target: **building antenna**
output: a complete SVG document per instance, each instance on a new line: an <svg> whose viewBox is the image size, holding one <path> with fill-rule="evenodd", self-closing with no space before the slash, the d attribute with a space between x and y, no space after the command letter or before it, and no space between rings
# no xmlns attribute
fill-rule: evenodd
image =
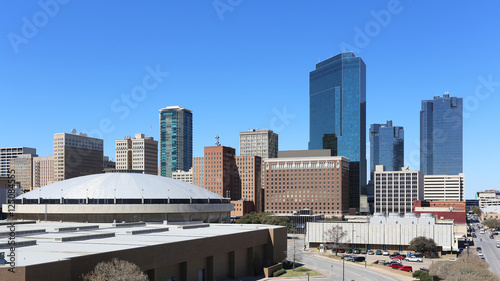
<svg viewBox="0 0 500 281"><path fill-rule="evenodd" d="M218 135L215 136L216 140L215 145L217 146L221 146L221 144L219 142L220 136Z"/></svg>
<svg viewBox="0 0 500 281"><path fill-rule="evenodd" d="M150 122L150 133L149 137L153 136L151 134L152 128L152 124Z"/></svg>
<svg viewBox="0 0 500 281"><path fill-rule="evenodd" d="M267 115L267 128L265 129L269 130L269 115Z"/></svg>

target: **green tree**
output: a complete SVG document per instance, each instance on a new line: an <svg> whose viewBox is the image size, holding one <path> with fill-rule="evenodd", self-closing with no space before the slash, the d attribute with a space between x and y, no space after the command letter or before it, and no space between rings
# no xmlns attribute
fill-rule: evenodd
<svg viewBox="0 0 500 281"><path fill-rule="evenodd" d="M498 219L487 219L489 220L485 220L481 223L491 229L500 229L500 220Z"/></svg>
<svg viewBox="0 0 500 281"><path fill-rule="evenodd" d="M411 250L423 253L427 256L431 256L433 251L434 253L437 249L437 246L433 239L422 236L419 236L410 241L409 248Z"/></svg>
<svg viewBox="0 0 500 281"><path fill-rule="evenodd" d="M88 273L81 276L84 281L147 281L149 280L146 274L136 265L130 262L113 258L111 261L98 263L92 271Z"/></svg>
<svg viewBox="0 0 500 281"><path fill-rule="evenodd" d="M289 233L293 233L297 230L293 227L289 218L282 216L273 216L267 213L251 213L245 215L241 218L237 219L235 223L240 224L262 224L273 225L286 226Z"/></svg>
<svg viewBox="0 0 500 281"><path fill-rule="evenodd" d="M481 210L479 206L475 206L474 208L473 206L472 212L478 215L482 214L481 213Z"/></svg>

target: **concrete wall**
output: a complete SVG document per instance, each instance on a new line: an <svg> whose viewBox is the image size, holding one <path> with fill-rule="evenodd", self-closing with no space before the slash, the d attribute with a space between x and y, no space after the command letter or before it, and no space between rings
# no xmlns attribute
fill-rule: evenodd
<svg viewBox="0 0 500 281"><path fill-rule="evenodd" d="M99 261L108 261L114 258L126 260L136 264L144 271L149 273L156 280L167 280L173 277L178 281L198 280L199 271L205 269L206 279L207 281L223 278L233 278L261 273L263 268L277 263L283 259L286 248L286 227L271 229L257 227L254 231L216 236L188 241L173 242L157 245L77 257L61 261L16 268L17 273L13 274L7 271L8 267L0 268L0 280L21 280L54 281L79 280L81 274L90 272ZM251 274L243 274L245 267ZM250 266L253 262L253 270ZM251 263L248 258L253 259Z"/></svg>

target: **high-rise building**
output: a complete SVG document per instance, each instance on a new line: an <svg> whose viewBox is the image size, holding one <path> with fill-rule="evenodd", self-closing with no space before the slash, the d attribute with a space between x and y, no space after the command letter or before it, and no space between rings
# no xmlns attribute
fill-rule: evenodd
<svg viewBox="0 0 500 281"><path fill-rule="evenodd" d="M4 148L0 148L0 177L8 177L9 175L10 163L11 159L15 158L19 155L26 154L30 154L34 156L36 156L36 149L34 148L22 147L8 147Z"/></svg>
<svg viewBox="0 0 500 281"><path fill-rule="evenodd" d="M29 191L33 190L33 160L34 156L30 154L21 154L15 158L11 159L10 168L16 172L14 173L16 182L20 185L21 190L25 191Z"/></svg>
<svg viewBox="0 0 500 281"><path fill-rule="evenodd" d="M423 200L424 196L424 183L423 174L418 171L410 170L407 168L402 168L398 171L386 171L384 165L377 165L374 174L374 213L412 213L415 200Z"/></svg>
<svg viewBox="0 0 500 281"><path fill-rule="evenodd" d="M391 119L384 124L371 124L370 129L370 177L373 181L373 173L377 165L383 165L386 171L399 171L404 165L404 131L403 127L397 126L393 126Z"/></svg>
<svg viewBox="0 0 500 281"><path fill-rule="evenodd" d="M55 182L54 171L54 164L55 166L54 158L54 154L46 157L33 157L33 188L35 189Z"/></svg>
<svg viewBox="0 0 500 281"><path fill-rule="evenodd" d="M457 175L463 172L463 98L451 97L446 92L443 97L435 96L433 100L423 100L420 115L420 171L425 175Z"/></svg>
<svg viewBox="0 0 500 281"><path fill-rule="evenodd" d="M264 130L250 129L246 132L240 132L240 156L258 156L262 158L278 158L278 135L271 130Z"/></svg>
<svg viewBox="0 0 500 281"><path fill-rule="evenodd" d="M231 198L231 200L239 200L241 197L241 192L237 189L236 176L236 170L235 149L230 147L220 146L204 147L204 188L226 198Z"/></svg>
<svg viewBox="0 0 500 281"><path fill-rule="evenodd" d="M193 147L193 134L192 111L179 106L169 106L160 110L159 118L160 128L160 160L161 174L162 176L171 177L173 172L180 170L187 171L192 167Z"/></svg>
<svg viewBox="0 0 500 281"><path fill-rule="evenodd" d="M351 208L360 208L360 194L365 195L367 165L366 160L366 66L362 59L351 52L344 52L316 64L316 69L310 72L310 132L309 149L332 149L339 156L344 156L350 159L350 184L349 195Z"/></svg>
<svg viewBox="0 0 500 281"><path fill-rule="evenodd" d="M54 135L54 179L56 182L81 176L102 173L103 171L103 140L101 139L90 137L83 133L76 134L58 133Z"/></svg>
<svg viewBox="0 0 500 281"><path fill-rule="evenodd" d="M465 201L464 192L465 185L464 180L464 175L465 174L461 173L457 175L424 175L424 199L427 201Z"/></svg>
<svg viewBox="0 0 500 281"><path fill-rule="evenodd" d="M148 174L157 175L158 159L158 142L153 139L153 137L145 137L143 134L137 133L133 139L129 136L124 137L124 139L115 141L116 153L116 170L135 171L142 171L142 173Z"/></svg>
<svg viewBox="0 0 500 281"><path fill-rule="evenodd" d="M297 152L298 157L293 157L289 152L287 157L279 158L269 158L264 160L265 182L266 180L265 199L265 212L281 214L290 214L299 213L300 210L308 209L317 214L321 214L329 216L349 214L349 159L337 156L298 156L304 154L303 150Z"/></svg>
<svg viewBox="0 0 500 281"><path fill-rule="evenodd" d="M245 205L243 202L241 208L243 215L249 212L261 212L263 207L262 196L262 186L261 182L262 178L261 174L262 168L262 159L258 156L235 156L237 171L236 179L237 187L236 187L240 194L240 199L243 201L249 201L253 203Z"/></svg>

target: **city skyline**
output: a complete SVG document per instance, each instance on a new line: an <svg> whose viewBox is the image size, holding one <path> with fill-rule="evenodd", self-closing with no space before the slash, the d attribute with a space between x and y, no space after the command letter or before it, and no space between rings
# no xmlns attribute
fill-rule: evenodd
<svg viewBox="0 0 500 281"><path fill-rule="evenodd" d="M419 171L419 114L421 102L449 91L450 95L464 98L464 172L466 176L466 198L472 198L477 190L498 189L491 168L499 153L491 149L497 143L498 133L486 130L486 125L500 117L495 105L499 99L500 83L499 58L492 56L500 46L500 42L493 34L499 3L480 3L469 9L446 3L433 3L432 10L425 3L412 1L369 3L359 2L301 5L296 2L243 2L220 15L210 2L197 5L153 2L148 5L133 3L62 3L45 24L37 26L29 37L23 35L24 18L32 23L35 12L43 11L37 1L18 3L2 3L1 10L5 23L0 29L3 39L0 45L4 67L1 71L0 90L6 106L4 115L14 117L1 126L0 147L35 147L39 156L52 155L52 134L76 130L104 139L104 154L114 158L114 140L134 132L142 132L158 141L158 108L173 105L185 106L197 114L193 126L193 156L203 156L203 147L213 145L215 135L221 135L221 145L234 147L238 151L239 132L252 128L270 129L280 135L280 150L306 149L308 140L308 73L316 63L343 51L352 51L367 63L367 133L369 124L390 120L405 128L405 165ZM23 37L26 41L12 45L12 33ZM488 60L477 59L478 47ZM472 21L464 21L458 16L467 13ZM92 21L86 15L99 10ZM26 127L32 119L37 121L36 126ZM471 164L480 161L484 164L477 168ZM131 22L130 14L149 15L135 17ZM492 154L492 158L484 159L480 156ZM278 22L275 14L279 11L281 15Z"/></svg>

